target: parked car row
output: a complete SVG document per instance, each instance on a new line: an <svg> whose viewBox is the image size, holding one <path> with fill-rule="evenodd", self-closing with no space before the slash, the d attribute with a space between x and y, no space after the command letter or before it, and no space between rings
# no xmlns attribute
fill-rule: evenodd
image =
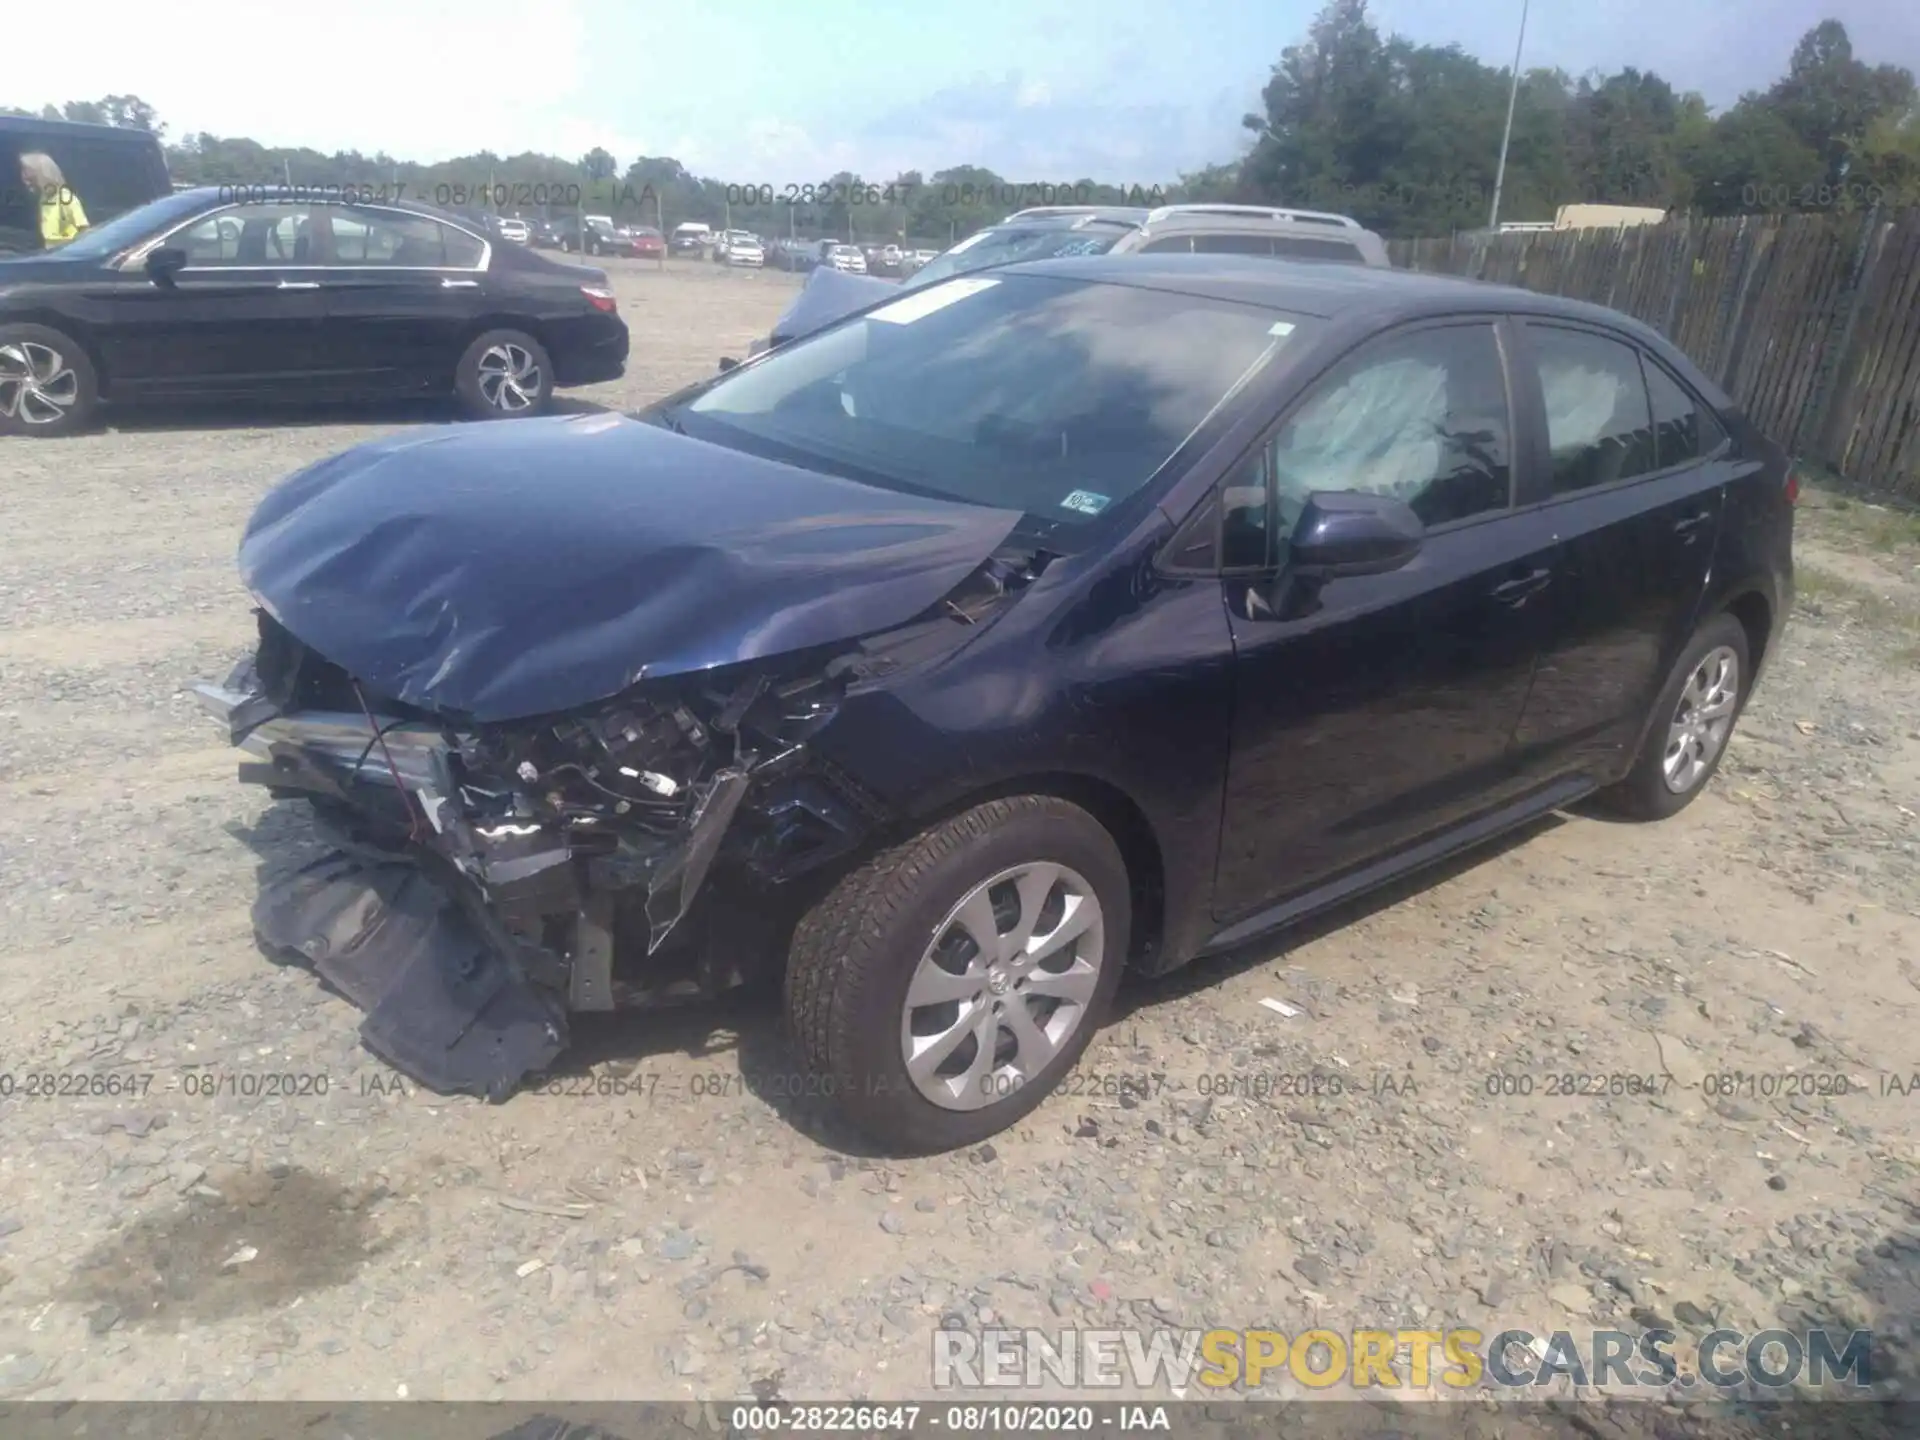
<svg viewBox="0 0 1920 1440"><path fill-rule="evenodd" d="M555 388L613 379L623 373L630 339L604 272L554 261L466 217L415 204L348 204L319 199L237 204L225 188L205 187L170 194L97 225L50 252L0 259L0 433L52 437L85 427L102 405L154 400L335 398L451 395L479 418L532 415L546 408Z"/></svg>

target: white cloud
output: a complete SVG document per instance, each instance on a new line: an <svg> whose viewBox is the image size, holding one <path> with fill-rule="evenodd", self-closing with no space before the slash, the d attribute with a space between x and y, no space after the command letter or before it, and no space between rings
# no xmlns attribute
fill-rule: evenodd
<svg viewBox="0 0 1920 1440"><path fill-rule="evenodd" d="M637 154L638 142L580 118L578 102L589 34L576 0L551 0L533 10L515 0L443 0L403 5L381 0L329 0L323 7L253 5L215 25L201 25L165 4L132 3L92 14L78 42L59 46L59 64L11 67L8 103L34 106L132 91L156 107L171 139L195 131L254 138L266 144L380 152L407 159L438 160L486 149L506 155L532 148L578 154L596 145Z"/></svg>

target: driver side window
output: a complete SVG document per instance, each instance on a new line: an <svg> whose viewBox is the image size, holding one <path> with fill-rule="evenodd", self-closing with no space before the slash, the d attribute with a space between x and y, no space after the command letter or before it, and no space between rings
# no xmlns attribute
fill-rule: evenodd
<svg viewBox="0 0 1920 1440"><path fill-rule="evenodd" d="M1229 480L1224 502L1223 562L1229 565L1276 564L1310 494L1353 491L1390 495L1406 503L1429 529L1507 507L1511 481L1511 438L1504 370L1493 326L1483 322L1424 329L1373 344L1334 368L1272 437Z"/></svg>

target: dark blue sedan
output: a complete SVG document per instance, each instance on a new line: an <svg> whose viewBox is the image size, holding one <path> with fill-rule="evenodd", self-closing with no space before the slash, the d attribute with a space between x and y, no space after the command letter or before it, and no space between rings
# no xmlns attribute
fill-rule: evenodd
<svg viewBox="0 0 1920 1440"><path fill-rule="evenodd" d="M1128 967L1155 974L1230 948L1590 795L1643 820L1673 815L1707 785L1790 607L1793 480L1785 457L1673 346L1621 314L1521 291L1383 270L1188 255L1026 263L916 289L664 400L639 417L593 416L387 438L294 475L260 506L240 556L262 616L257 657L202 698L251 757L242 775L309 804L337 851L261 893L254 920L267 945L301 955L366 1011L365 1043L430 1087L503 1097L561 1055L571 1015L778 979L803 1060L860 1125L891 1148L924 1152L980 1141L1029 1112L1077 1062Z"/></svg>

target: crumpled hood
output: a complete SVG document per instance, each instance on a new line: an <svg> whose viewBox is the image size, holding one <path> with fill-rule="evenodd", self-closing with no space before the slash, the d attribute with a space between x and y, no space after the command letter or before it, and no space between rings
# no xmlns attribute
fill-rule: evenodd
<svg viewBox="0 0 1920 1440"><path fill-rule="evenodd" d="M353 448L290 476L265 498L250 521L238 555L245 582L264 608L298 639L382 695L483 723L572 709L615 694L638 681L847 640L903 623L935 603L1008 539L1018 513L902 494L750 456L616 415L598 414L415 431Z"/></svg>
<svg viewBox="0 0 1920 1440"><path fill-rule="evenodd" d="M843 272L822 264L811 271L801 289L773 326L770 336L775 344L784 343L822 328L853 312L899 291L899 282L884 278Z"/></svg>

